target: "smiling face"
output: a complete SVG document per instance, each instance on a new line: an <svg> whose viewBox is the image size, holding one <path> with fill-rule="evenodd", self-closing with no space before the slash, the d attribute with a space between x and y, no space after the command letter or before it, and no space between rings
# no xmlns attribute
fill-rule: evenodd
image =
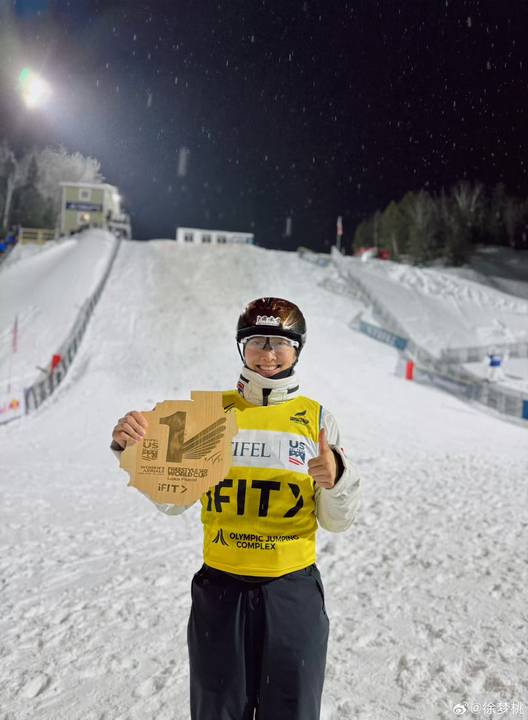
<svg viewBox="0 0 528 720"><path fill-rule="evenodd" d="M272 377L291 368L297 359L297 355L295 347L288 345L272 347L268 342L264 348L253 347L252 343L247 343L244 348L244 359L248 368L258 373L264 377Z"/></svg>

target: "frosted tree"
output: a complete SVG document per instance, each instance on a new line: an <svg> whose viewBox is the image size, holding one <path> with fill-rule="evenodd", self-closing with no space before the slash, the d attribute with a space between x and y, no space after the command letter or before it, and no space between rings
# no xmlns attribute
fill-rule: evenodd
<svg viewBox="0 0 528 720"><path fill-rule="evenodd" d="M60 210L61 191L60 182L76 182L99 183L104 181L100 163L97 159L83 156L80 152L68 153L63 146L56 148L48 147L42 150L33 150L18 160L5 141L0 146L0 205L2 225L6 229L10 222L27 223L31 218L31 225L35 225L36 221L40 219L37 226L44 222L51 228L55 223ZM13 200L17 202L18 207L14 208Z"/></svg>
<svg viewBox="0 0 528 720"><path fill-rule="evenodd" d="M467 227L471 236L481 223L484 210L484 196L482 184L478 183L472 186L469 182L464 181L457 184L452 191L452 196L461 219Z"/></svg>
<svg viewBox="0 0 528 720"><path fill-rule="evenodd" d="M69 154L62 146L56 149L49 147L35 154L39 171L38 175L37 188L43 197L51 201L56 214L60 211L61 182L74 182L99 183L105 181L101 171L101 164L97 159L83 156L80 152Z"/></svg>

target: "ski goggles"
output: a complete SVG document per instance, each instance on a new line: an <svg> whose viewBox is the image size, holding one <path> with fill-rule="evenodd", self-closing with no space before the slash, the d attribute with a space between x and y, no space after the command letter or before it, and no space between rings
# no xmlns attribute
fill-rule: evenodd
<svg viewBox="0 0 528 720"><path fill-rule="evenodd" d="M299 342L289 338L275 335L271 336L264 336L256 335L245 338L241 341L244 348L248 348L254 350L271 350L275 352L284 352L291 348L299 348Z"/></svg>

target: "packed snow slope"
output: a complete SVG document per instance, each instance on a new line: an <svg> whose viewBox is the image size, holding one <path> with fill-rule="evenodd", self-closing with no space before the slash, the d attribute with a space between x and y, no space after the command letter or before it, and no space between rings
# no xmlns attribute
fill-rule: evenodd
<svg viewBox="0 0 528 720"><path fill-rule="evenodd" d="M190 389L232 389L241 369L233 334L239 310L248 300L261 295L287 296L302 306L309 323L308 342L298 365L302 389L333 411L341 427L343 446L362 474L363 503L354 526L342 535L319 531L318 561L325 585L331 628L322 720L449 720L457 703L473 703L474 717L490 717L475 710L477 702L528 702L527 614L528 438L526 428L504 422L441 392L395 377L396 352L349 329L346 323L362 309L355 300L320 288L329 270L300 261L296 255L250 247L181 247L165 240L147 243L124 242L67 381L37 413L1 428L0 579L0 719L5 720L189 720L186 633L192 575L201 565L201 531L198 506L178 518L161 515L145 497L133 489L108 448L113 424L128 409L151 409L156 401L189 398Z"/></svg>
<svg viewBox="0 0 528 720"><path fill-rule="evenodd" d="M48 368L52 355L57 352L70 331L82 304L94 290L107 265L115 240L114 236L102 230L91 230L76 237L48 243L44 246L32 245L15 247L0 271L0 387L10 381L15 386L30 384L39 376L38 366ZM15 356L11 359L14 319L18 318L18 348Z"/></svg>
<svg viewBox="0 0 528 720"><path fill-rule="evenodd" d="M340 259L340 265L353 278L357 278L384 307L395 315L405 329L407 336L436 356L440 356L444 349L476 347L489 348L493 346L528 341L528 301L452 273L430 268L425 269L388 261L374 261L364 262L357 258L347 257Z"/></svg>

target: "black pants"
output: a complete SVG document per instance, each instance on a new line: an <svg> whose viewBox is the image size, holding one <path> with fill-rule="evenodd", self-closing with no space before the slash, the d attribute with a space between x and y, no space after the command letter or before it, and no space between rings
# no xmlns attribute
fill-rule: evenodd
<svg viewBox="0 0 528 720"><path fill-rule="evenodd" d="M324 592L318 568L314 565L302 570L264 582L249 582L236 579L226 573L204 566L194 577L192 583L192 606L188 627L188 642L190 667L191 720L273 720L319 720L323 686L329 625L324 605Z"/></svg>

